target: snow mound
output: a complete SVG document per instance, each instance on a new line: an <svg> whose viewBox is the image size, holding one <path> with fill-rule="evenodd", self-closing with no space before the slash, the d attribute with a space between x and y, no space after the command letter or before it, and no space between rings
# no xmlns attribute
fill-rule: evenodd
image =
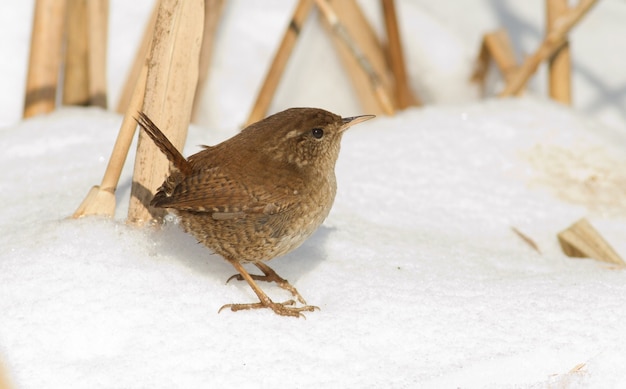
<svg viewBox="0 0 626 389"><path fill-rule="evenodd" d="M225 303L255 301L251 289L239 282L223 283L234 271L227 263L198 244L170 221L163 229L135 229L123 224L130 186L132 152L121 180L116 218L67 219L103 173L121 118L98 110L70 109L30 120L0 132L0 142L7 146L0 156L3 205L0 212L0 350L13 379L19 388L216 387L415 387L537 388L562 385L566 387L614 387L626 384L624 371L626 273L596 261L565 258L556 241L556 233L582 217L588 217L622 256L626 257L624 182L625 143L600 126L556 104L530 99L409 110L391 118L381 117L350 130L344 138L337 172L339 187L335 207L325 223L301 248L269 264L298 288L308 302L322 308L301 320L279 317L268 311L216 312ZM185 155L197 151L197 144L213 144L231 134L191 128ZM535 241L543 253L539 255L511 231L513 226ZM288 298L282 290L266 285L262 286L277 300Z"/></svg>

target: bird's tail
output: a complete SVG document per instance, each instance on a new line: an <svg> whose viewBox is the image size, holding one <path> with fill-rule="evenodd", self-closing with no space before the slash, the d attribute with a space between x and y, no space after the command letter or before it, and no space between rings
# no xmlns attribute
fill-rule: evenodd
<svg viewBox="0 0 626 389"><path fill-rule="evenodd" d="M184 174L186 175L191 173L192 169L191 165L168 139L165 135L144 112L139 112L139 117L135 119L141 128L145 131L155 144L173 165Z"/></svg>

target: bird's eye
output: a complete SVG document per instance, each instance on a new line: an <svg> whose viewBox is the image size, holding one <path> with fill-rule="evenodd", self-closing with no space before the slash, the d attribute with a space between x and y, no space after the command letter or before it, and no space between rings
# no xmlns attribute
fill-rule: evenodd
<svg viewBox="0 0 626 389"><path fill-rule="evenodd" d="M321 128L313 128L311 131L313 137L317 139L321 139L323 137L324 133L323 129Z"/></svg>

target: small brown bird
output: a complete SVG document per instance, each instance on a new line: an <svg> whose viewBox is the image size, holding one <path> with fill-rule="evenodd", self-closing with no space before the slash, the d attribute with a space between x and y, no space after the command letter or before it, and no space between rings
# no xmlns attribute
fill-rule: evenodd
<svg viewBox="0 0 626 389"><path fill-rule="evenodd" d="M172 164L170 174L154 196L150 206L171 209L178 215L184 230L231 263L239 273L231 278L247 281L261 302L245 304L228 304L219 309L229 308L233 311L256 308L269 308L280 315L301 317L301 311L312 311L318 307L308 305L295 288L271 269L265 262L275 257L286 254L301 245L322 223L331 209L336 193L335 166L343 133L351 126L374 117L369 115L344 118L324 110L312 108L292 108L268 117L246 128L242 132L215 146L204 146L205 149L185 159L158 128L144 113L140 113L137 121ZM255 280L273 282L291 293L303 306L296 306L294 300L278 303L273 301L260 289ZM242 263L253 263L264 275L251 275L243 267Z"/></svg>

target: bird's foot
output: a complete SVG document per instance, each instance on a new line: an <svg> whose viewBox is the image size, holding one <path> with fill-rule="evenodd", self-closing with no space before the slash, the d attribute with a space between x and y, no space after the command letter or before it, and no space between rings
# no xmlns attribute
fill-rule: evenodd
<svg viewBox="0 0 626 389"><path fill-rule="evenodd" d="M219 309L218 313L224 309L229 308L234 312L242 310L265 308L271 309L277 314L283 316L301 317L306 318L301 312L306 311L311 312L315 310L319 310L319 307L306 305L298 307L295 306L295 300L290 300L280 303L275 303L267 297L267 301L261 301L257 303L239 304L226 304Z"/></svg>
<svg viewBox="0 0 626 389"><path fill-rule="evenodd" d="M259 299L259 303L239 304L227 304L221 307L218 312L225 308L229 308L233 311L264 308L272 309L277 314L282 316L303 317L305 316L301 313L306 311L311 312L319 308L315 306L308 306L304 301L295 288L288 283L288 281L280 277L268 266L263 263L253 263L263 272L263 276L255 275L257 276L250 275L245 269L240 262L231 260L229 261L240 274L230 277L227 282L233 279L245 280L253 290ZM295 306L296 302L293 300L289 300L282 303L275 303L256 285L255 280L261 280L271 282L276 282L280 287L289 291L304 305L302 306Z"/></svg>
<svg viewBox="0 0 626 389"><path fill-rule="evenodd" d="M272 282L276 283L279 287L290 292L300 303L306 305L306 302L294 286L293 286L285 279L279 276L279 275L266 265L259 263L254 263L265 275L260 275L250 274L252 279L258 281ZM227 283L234 279L241 281L245 280L241 274L235 274L227 279L226 283Z"/></svg>

